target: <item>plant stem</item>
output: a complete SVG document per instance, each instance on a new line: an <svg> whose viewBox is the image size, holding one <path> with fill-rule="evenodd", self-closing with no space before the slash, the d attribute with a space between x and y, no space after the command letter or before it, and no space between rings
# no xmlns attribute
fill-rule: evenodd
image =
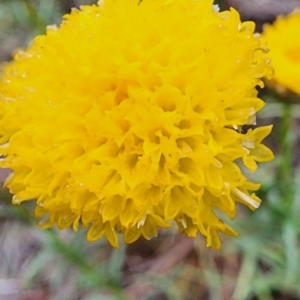
<svg viewBox="0 0 300 300"><path fill-rule="evenodd" d="M294 192L294 185L293 180L294 176L293 165L293 152L294 136L293 138L292 111L293 105L286 103L288 104L283 104L283 114L279 124L278 135L280 156L278 170L278 177L279 187L282 197L285 201L287 208L291 208L293 202Z"/></svg>
<svg viewBox="0 0 300 300"><path fill-rule="evenodd" d="M36 9L32 3L31 0L23 0L28 11L30 16L31 16L32 21L37 28L42 31L44 31L47 24L46 23L42 18L40 18L36 10Z"/></svg>

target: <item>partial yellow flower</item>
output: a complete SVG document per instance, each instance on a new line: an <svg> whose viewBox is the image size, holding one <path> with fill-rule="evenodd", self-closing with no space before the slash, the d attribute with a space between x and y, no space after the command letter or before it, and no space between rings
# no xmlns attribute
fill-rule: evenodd
<svg viewBox="0 0 300 300"><path fill-rule="evenodd" d="M267 43L267 45L270 50L268 56L271 60L274 71L272 83L276 89L281 93L286 93L288 89L300 95L300 86L299 82L300 74L300 37L299 33L300 23L300 11L298 10L287 16L279 16L273 24L264 25L263 36Z"/></svg>
<svg viewBox="0 0 300 300"><path fill-rule="evenodd" d="M57 224L60 230L72 226L76 231L79 226L89 227L86 238L91 242L105 236L113 246L118 247L118 233L122 234L125 243L132 243L141 236L147 239L158 235L158 228L169 228L175 221L181 231L194 238L199 232L207 239L207 245L219 249L221 244L218 231L232 236L238 234L217 216L216 210L220 210L233 219L236 213L236 202L241 202L253 209L259 207L260 201L252 192L258 189L260 185L251 183L242 173L235 160L241 158L249 169L254 170L257 163L273 159L273 153L261 144L263 137L270 132L271 127L262 127L244 134L240 129L244 124L254 124L256 112L265 105L258 97L254 86L262 84L261 78L271 72L267 61L262 54L262 43L260 37L254 34L254 22L240 22L239 14L234 10L219 13L210 0L141 1L121 0L110 0L97 6L84 6L65 16L60 28L49 27L46 34L36 37L27 50L17 50L13 62L3 66L0 88L0 126L2 162L1 167L10 168L13 172L5 184L14 196L13 203L17 204L29 200L36 201L35 216L41 219L40 225L47 228Z"/></svg>

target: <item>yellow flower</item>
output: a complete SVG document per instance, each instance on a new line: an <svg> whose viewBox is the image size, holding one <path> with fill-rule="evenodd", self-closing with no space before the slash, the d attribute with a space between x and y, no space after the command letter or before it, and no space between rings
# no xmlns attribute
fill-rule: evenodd
<svg viewBox="0 0 300 300"><path fill-rule="evenodd" d="M295 11L288 16L279 16L273 25L268 24L264 26L263 36L267 43L268 48L270 48L268 55L271 60L274 71L274 75L272 83L280 93L285 93L287 89L292 91L295 93L300 94L300 86L299 82L300 74L300 37L299 33L300 23L300 11Z"/></svg>
<svg viewBox="0 0 300 300"><path fill-rule="evenodd" d="M239 14L234 10L218 13L210 0L144 1L110 0L97 6L84 6L66 16L60 27L49 27L46 34L36 37L26 51L20 50L15 53L13 62L4 66L0 86L0 110L2 117L0 124L2 166L14 171L5 184L14 195L13 203L36 199L35 216L41 219L40 225L47 228L57 224L60 230L72 226L76 231L80 225L88 227L87 238L90 242L105 236L113 246L118 247L117 233L122 233L125 243L132 243L141 236L147 239L158 235L158 228L169 228L174 220L181 231L194 238L199 232L207 239L207 246L220 248L219 231L232 236L238 234L217 217L216 210L220 210L233 219L236 213L236 202L241 202L253 209L259 206L260 200L252 192L260 187L248 181L235 161L240 157L251 171L256 168L256 161L267 161L273 158L273 153L261 144L262 139L272 128L266 127L242 133L241 126L254 123L256 113L265 104L258 97L254 86L262 84L261 78L270 72L267 61L262 54L261 38L253 33L255 25L251 22L241 23Z"/></svg>

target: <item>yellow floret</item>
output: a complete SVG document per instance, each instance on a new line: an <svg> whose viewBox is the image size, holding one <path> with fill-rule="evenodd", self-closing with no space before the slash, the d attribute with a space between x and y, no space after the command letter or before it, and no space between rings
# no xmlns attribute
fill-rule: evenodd
<svg viewBox="0 0 300 300"><path fill-rule="evenodd" d="M87 240L93 241L105 236L113 246L118 247L117 233L122 233L125 243L132 243L141 236L147 239L158 235L158 228L169 228L174 219L181 231L194 238L199 232L207 239L207 246L220 248L219 231L233 236L237 233L216 216L215 210L219 209L233 219L236 213L236 202L242 202L254 210L261 202L252 192L260 187L248 181L235 161L240 157L250 170L256 170L256 163L273 159L273 153L260 143L272 127L263 127L244 134L240 129L242 125L254 123L256 114L265 104L257 98L256 85L262 85L261 78L271 71L262 53L261 37L254 35L254 22L241 23L238 13L234 10L219 13L215 11L210 0L141 1L121 0L109 0L96 6L84 6L65 16L60 28L49 27L46 34L36 37L27 50L20 50L15 53L13 62L4 66L0 86L0 138L2 156L1 167L10 168L13 172L5 184L14 196L14 204L29 200L36 200L36 217L41 218L40 226L47 227L57 225L61 228L88 226Z"/></svg>
<svg viewBox="0 0 300 300"><path fill-rule="evenodd" d="M300 86L299 82L300 74L300 37L299 33L300 23L300 11L298 10L287 16L279 16L273 25L265 25L263 35L264 39L267 41L267 45L270 49L268 56L271 60L274 71L274 75L272 79L272 83L278 91L283 92L288 89L300 95Z"/></svg>

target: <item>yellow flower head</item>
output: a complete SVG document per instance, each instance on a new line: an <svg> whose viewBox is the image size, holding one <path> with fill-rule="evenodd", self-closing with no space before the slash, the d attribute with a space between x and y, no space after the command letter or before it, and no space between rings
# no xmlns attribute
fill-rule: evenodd
<svg viewBox="0 0 300 300"><path fill-rule="evenodd" d="M0 87L0 125L2 166L14 171L5 184L14 195L13 203L36 199L35 217L41 218L41 226L48 227L56 224L62 229L72 226L76 231L80 225L89 227L86 239L93 241L105 236L113 246L118 247L117 233L122 233L125 243L132 243L142 235L147 239L157 235L158 228L169 228L174 220L181 231L194 238L199 232L207 239L207 246L220 247L219 231L233 236L237 233L216 216L215 210L220 210L233 219L236 212L236 202L241 202L254 209L260 205L260 199L250 192L258 189L259 185L249 182L235 162L239 157L252 172L257 168L256 162L272 160L272 152L260 143L271 130L270 126L242 132L241 126L254 123L256 112L265 105L257 96L255 87L270 70L262 54L260 37L253 34L254 26L252 22L241 23L238 13L234 10L218 13L210 0L142 0L109 0L96 6L84 6L65 16L60 28L49 27L45 35L37 36L26 51L20 50L15 53L13 62L4 66Z"/></svg>
<svg viewBox="0 0 300 300"><path fill-rule="evenodd" d="M265 25L263 35L264 39L267 41L267 45L270 50L268 54L269 58L271 59L274 70L274 76L272 81L279 90L288 89L300 95L300 86L299 82L300 74L300 37L299 33L300 23L300 11L295 11L290 15L285 17L283 16L279 16L273 25Z"/></svg>

